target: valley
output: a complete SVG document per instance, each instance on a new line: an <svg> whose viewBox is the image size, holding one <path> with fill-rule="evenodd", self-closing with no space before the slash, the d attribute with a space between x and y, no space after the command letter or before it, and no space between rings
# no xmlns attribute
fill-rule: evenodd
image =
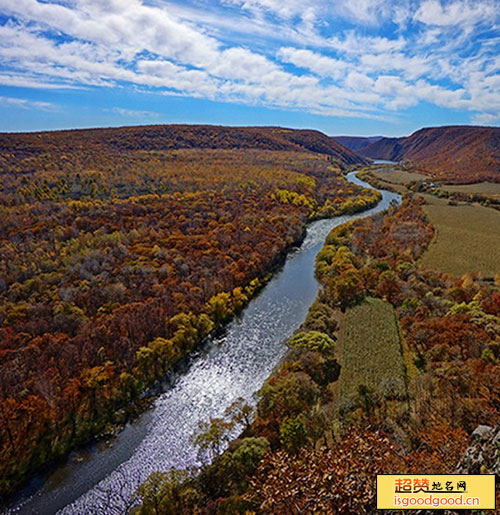
<svg viewBox="0 0 500 515"><path fill-rule="evenodd" d="M353 496L378 473L450 473L465 451L469 436L479 424L493 427L500 422L499 360L500 306L498 215L495 183L485 183L482 175L431 173L412 164L372 163L319 132L272 128L233 128L202 126L148 127L1 136L4 221L1 228L2 275L1 408L1 484L10 513L150 513L154 504L164 513L232 513L250 510L280 512L292 503L305 509L317 495L327 511L330 501L315 489L335 491L337 506L352 506ZM375 493L370 489L355 506L356 513L370 513ZM286 476L311 488L289 496L281 479ZM347 465L359 471L348 492L339 488Z"/></svg>
<svg viewBox="0 0 500 515"><path fill-rule="evenodd" d="M481 515L500 511L500 4L498 0L315 0L310 2L267 0L0 0L0 515L356 515L426 513Z"/></svg>

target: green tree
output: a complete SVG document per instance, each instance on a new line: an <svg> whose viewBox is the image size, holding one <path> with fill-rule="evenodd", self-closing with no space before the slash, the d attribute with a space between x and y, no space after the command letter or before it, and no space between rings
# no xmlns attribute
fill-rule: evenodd
<svg viewBox="0 0 500 515"><path fill-rule="evenodd" d="M319 392L319 388L307 374L302 372L296 372L273 378L265 383L259 392L260 400L258 407L259 415L266 417L273 417L279 421L283 420L286 416L296 415L305 410L318 398Z"/></svg>
<svg viewBox="0 0 500 515"><path fill-rule="evenodd" d="M264 455L271 449L268 440L264 437L249 437L241 440L239 446L231 453L230 460L232 470L238 478L247 477L251 475L255 470Z"/></svg>
<svg viewBox="0 0 500 515"><path fill-rule="evenodd" d="M136 492L136 496L140 498L142 502L136 513L139 515L167 515L179 513L189 513L193 505L197 498L197 492L186 484L189 478L189 474L186 471L171 469L167 473L155 472L150 475L145 482L140 485Z"/></svg>
<svg viewBox="0 0 500 515"><path fill-rule="evenodd" d="M221 454L223 445L229 441L229 433L234 426L234 422L228 422L221 418L215 418L206 423L200 423L200 432L194 437L194 443L199 447L198 458L203 462L207 462L212 460Z"/></svg>
<svg viewBox="0 0 500 515"><path fill-rule="evenodd" d="M228 292L221 292L210 299L207 304L207 309L208 313L212 316L216 323L222 322L223 321L232 315L231 296Z"/></svg>
<svg viewBox="0 0 500 515"><path fill-rule="evenodd" d="M290 454L298 454L299 450L306 442L306 432L303 424L299 417L286 417L283 421L280 427L280 441L284 449Z"/></svg>
<svg viewBox="0 0 500 515"><path fill-rule="evenodd" d="M326 334L318 331L309 331L307 332L299 332L287 342L290 347L303 350L314 351L321 353L323 355L331 354L335 348L335 340Z"/></svg>
<svg viewBox="0 0 500 515"><path fill-rule="evenodd" d="M252 421L252 417L253 411L252 407L248 405L242 397L240 397L235 401L226 409L225 414L228 417L236 424L242 424L245 426L245 430L249 428Z"/></svg>
<svg viewBox="0 0 500 515"><path fill-rule="evenodd" d="M332 277L328 283L326 291L327 297L333 306L340 307L342 311L360 301L364 296L365 292L363 282L357 269L353 267L348 270Z"/></svg>

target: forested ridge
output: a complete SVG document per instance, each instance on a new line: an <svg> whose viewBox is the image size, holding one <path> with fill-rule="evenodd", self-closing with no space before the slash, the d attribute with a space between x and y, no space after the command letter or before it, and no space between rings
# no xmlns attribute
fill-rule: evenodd
<svg viewBox="0 0 500 515"><path fill-rule="evenodd" d="M138 513L247 513L372 513L376 510L375 474L434 474L453 473L459 465L462 473L493 473L499 465L490 454L476 461L464 458L469 436L478 425L497 428L489 434L492 439L500 427L499 343L500 339L500 279L469 274L459 277L423 268L419 260L435 233L422 208L423 200L406 196L401 206L394 206L387 212L340 226L332 231L316 261L316 274L323 286L305 321L288 343L290 350L285 361L260 390L256 416L253 421L243 403L237 403L227 410L226 416L200 428L197 440L201 456L210 451L214 463L205 466L197 477L175 471L153 474L136 493L143 502ZM348 351L362 354L361 344L367 346L376 368L371 373L370 384L363 382L363 371L350 369L348 381L359 379L347 388L341 367L351 367L344 355L350 318L357 317L361 305L378 317L376 331ZM404 365L400 370L390 355L379 354L378 333L389 322L400 336L400 343L393 350ZM222 455L220 450L235 423L244 430ZM350 355L353 364L370 368L365 358ZM387 312L384 322L381 313L381 308Z"/></svg>
<svg viewBox="0 0 500 515"><path fill-rule="evenodd" d="M294 130L275 127L228 127L205 125L156 125L150 126L56 131L35 133L0 133L0 165L3 171L30 172L31 159L46 161L52 151L63 159L66 153L76 153L65 157L80 160L90 158L89 164L94 162L98 149L109 156L128 151L158 151L195 148L204 149L253 149L285 151L317 152L334 157L341 164L350 164L366 162L364 158L346 148L321 132L312 130ZM39 167L41 162L37 161L34 167Z"/></svg>
<svg viewBox="0 0 500 515"><path fill-rule="evenodd" d="M271 268L281 262L287 250L302 240L306 223L311 219L359 211L377 203L379 195L346 182L341 171L359 158L320 133L279 129L162 126L152 127L0 135L1 222L0 227L0 338L0 493L8 493L37 468L136 412L141 393L244 305L266 279Z"/></svg>
<svg viewBox="0 0 500 515"><path fill-rule="evenodd" d="M335 136L334 139L341 144L352 150L356 152L360 152L364 148L384 138L381 136L366 137L346 136Z"/></svg>
<svg viewBox="0 0 500 515"><path fill-rule="evenodd" d="M397 161L401 161L408 167L412 167L430 174L433 178L443 180L455 184L483 181L500 182L500 127L462 126L445 126L420 129L408 137L396 138L382 138L368 145L356 148L361 154L370 158ZM350 142L344 141L348 147Z"/></svg>

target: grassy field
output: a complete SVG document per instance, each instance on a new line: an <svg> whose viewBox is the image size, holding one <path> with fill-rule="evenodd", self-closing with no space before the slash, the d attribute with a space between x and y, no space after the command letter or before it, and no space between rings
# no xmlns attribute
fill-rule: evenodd
<svg viewBox="0 0 500 515"><path fill-rule="evenodd" d="M460 276L468 272L477 272L486 277L491 277L496 273L500 273L500 211L478 205L461 204L457 206L449 206L447 200L430 195L422 195L428 204L424 208L429 219L436 229L436 235L421 260L421 265Z"/></svg>
<svg viewBox="0 0 500 515"><path fill-rule="evenodd" d="M377 181L376 185L383 188L386 188L401 194L405 194L410 192L405 185L412 181L430 179L424 175L418 173L408 172L392 167L382 168L378 167L369 169L369 174Z"/></svg>
<svg viewBox="0 0 500 515"><path fill-rule="evenodd" d="M397 169L393 171L389 169L388 171L376 171L378 170L371 171L372 175L378 179L391 183L396 184L406 184L412 181L429 180L429 177L418 173L408 172L401 170L397 170Z"/></svg>
<svg viewBox="0 0 500 515"><path fill-rule="evenodd" d="M483 182L479 183L466 185L445 185L439 186L442 190L455 193L478 194L495 197L500 197L500 183Z"/></svg>
<svg viewBox="0 0 500 515"><path fill-rule="evenodd" d="M388 303L378 299L368 298L359 305L347 310L343 321L341 371L339 382L339 408L340 412L354 408L359 396L359 389L361 385L371 390L370 396L401 400L406 398L405 368L402 355L398 330L393 307Z"/></svg>
<svg viewBox="0 0 500 515"><path fill-rule="evenodd" d="M409 191L404 185L395 183L392 183L388 181L379 179L375 179L378 181L381 188L384 188L390 191L393 191L400 194L405 194L409 192Z"/></svg>

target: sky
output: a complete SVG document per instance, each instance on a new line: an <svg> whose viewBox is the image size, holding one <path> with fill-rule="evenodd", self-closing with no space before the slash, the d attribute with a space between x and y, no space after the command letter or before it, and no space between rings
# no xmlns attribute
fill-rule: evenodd
<svg viewBox="0 0 500 515"><path fill-rule="evenodd" d="M70 128L175 123L204 123L226 125L268 125L318 129L330 135L407 135L422 127L455 124L500 125L500 0L63 0L0 0L0 131L23 131Z"/></svg>

